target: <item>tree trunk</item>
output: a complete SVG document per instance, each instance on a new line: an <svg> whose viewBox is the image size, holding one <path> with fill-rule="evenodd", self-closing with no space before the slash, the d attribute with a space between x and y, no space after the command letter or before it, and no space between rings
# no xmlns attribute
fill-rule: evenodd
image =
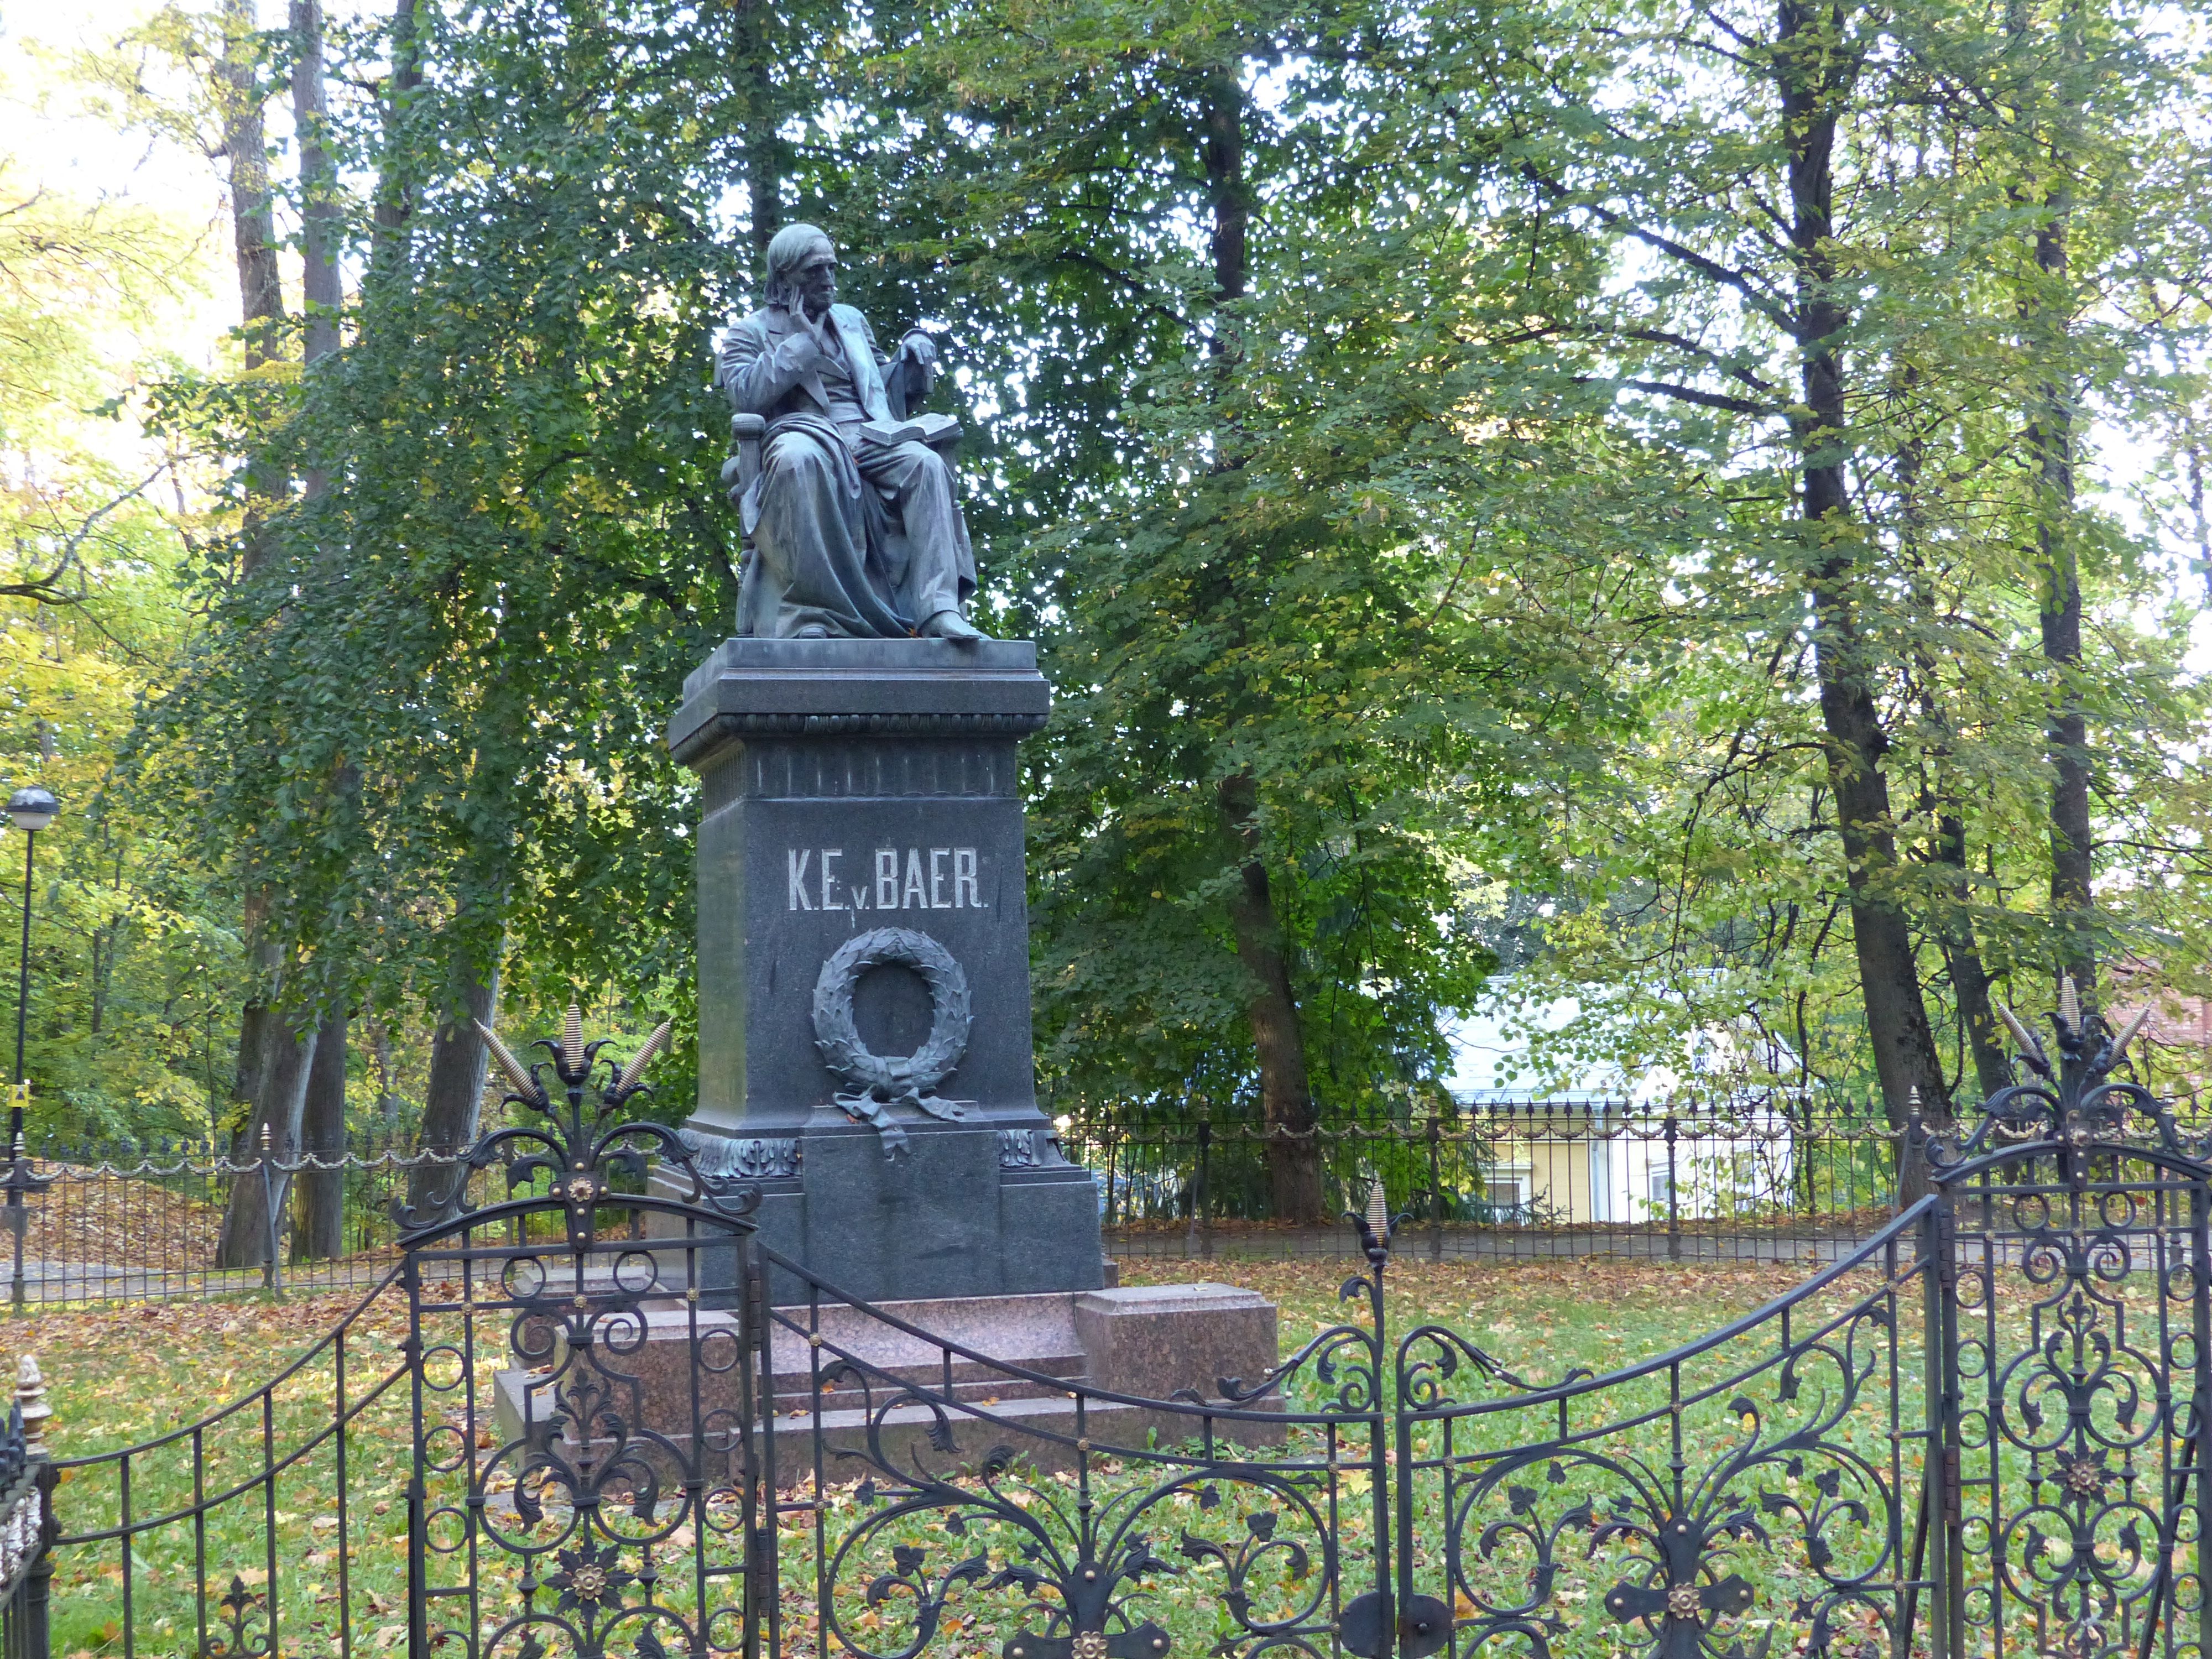
<svg viewBox="0 0 2212 1659"><path fill-rule="evenodd" d="M241 306L244 366L248 374L281 358L283 310L258 54L253 40L257 21L253 0L223 0L224 54L216 69L224 119L223 151L227 159L235 258ZM245 521L240 555L241 572L250 574L266 556L265 519L270 507L283 495L283 480L264 460L253 456L246 465Z"/></svg>
<svg viewBox="0 0 2212 1659"><path fill-rule="evenodd" d="M1229 902L1237 956L1254 983L1247 1010L1260 1076L1272 1214L1277 1220L1306 1224L1326 1219L1316 1112L1286 945L1273 902L1269 874L1261 857L1257 780L1243 772L1221 781L1218 799L1224 829L1238 860L1237 878ZM1243 298L1248 289L1250 196L1244 173L1246 100L1234 61L1207 75L1200 88L1199 140L1212 220L1210 245L1218 303ZM1228 362L1236 358L1225 319L1218 317L1208 349ZM1234 438L1226 434L1217 452L1221 465L1234 464Z"/></svg>
<svg viewBox="0 0 2212 1659"><path fill-rule="evenodd" d="M246 1109L231 1139L231 1156L234 1162L254 1155L249 1141L263 1097L277 1028L272 1001L282 958L267 934L269 896L265 890L255 889L246 895L241 920L242 932L251 945L252 989L241 1012L232 1100Z"/></svg>
<svg viewBox="0 0 2212 1659"><path fill-rule="evenodd" d="M1955 726L1942 696L1942 662L1924 635L1916 637L1913 653L1922 716L1936 736L1928 746L1933 782L1923 795L1922 809L1935 826L1929 856L1942 878L1943 890L1934 904L1933 933L1941 948L1983 1100L2010 1084L2011 1075L1990 1003L1989 979L1972 921L1966 830L1953 785L1951 743ZM1933 632L1939 607L1924 560L1919 489L1925 457L1923 439L1917 432L1909 434L1899 447L1896 471L1901 503L1900 528L1919 622ZM1909 364L1901 372L1901 386L1908 398L1920 385L1917 372Z"/></svg>
<svg viewBox="0 0 2212 1659"><path fill-rule="evenodd" d="M1211 252L1219 301L1235 301L1246 295L1248 281L1248 239L1251 201L1244 170L1245 94L1234 64L1208 76L1204 87L1201 106L1203 162L1207 180L1212 224Z"/></svg>
<svg viewBox="0 0 2212 1659"><path fill-rule="evenodd" d="M1237 956L1254 982L1247 1010L1260 1074L1272 1212L1276 1220L1305 1224L1325 1219L1317 1123L1286 947L1274 908L1266 867L1258 857L1257 784L1248 773L1222 781L1218 799L1224 831L1243 859L1229 905Z"/></svg>
<svg viewBox="0 0 2212 1659"><path fill-rule="evenodd" d="M1843 7L1784 0L1778 9L1775 61L1789 167L1796 290L1790 324L1802 357L1802 407L1790 416L1801 471L1801 513L1808 534L1815 661L1829 775L1844 854L1863 1003L1887 1112L1893 1126L1904 1123L1916 1095L1923 1114L1939 1126L1948 1125L1950 1108L1897 882L1899 873L1887 776L1882 769L1888 745L1874 693L1875 671L1858 623L1855 595L1856 529L1850 521L1844 453L1849 426L1839 338L1848 319L1833 270L1833 160L1839 110L1852 78Z"/></svg>
<svg viewBox="0 0 2212 1659"><path fill-rule="evenodd" d="M224 52L214 72L223 120L222 150L226 159L243 331L244 364L249 374L274 361L279 353L283 303L258 57L252 37L258 23L253 0L224 0L222 13ZM233 1158L242 1162L258 1157L258 1139L283 1030L271 1003L281 964L281 948L266 935L270 903L267 890L256 886L246 893L241 920L254 963L254 986L240 1018L234 1097L247 1109L233 1142ZM246 465L240 571L249 575L267 556L267 514L283 493L282 477L257 456ZM228 1218L218 1247L219 1261L231 1266L233 1224ZM261 1240L236 1244L258 1261ZM240 1200L234 1187L232 1210Z"/></svg>
<svg viewBox="0 0 2212 1659"><path fill-rule="evenodd" d="M346 1080L348 1050L348 1017L343 1007L334 1007L322 1019L307 1079L301 1133L302 1152L328 1161L342 1158L346 1150ZM297 1176L291 1258L295 1262L336 1258L344 1255L343 1205L345 1171L308 1169Z"/></svg>
<svg viewBox="0 0 2212 1659"><path fill-rule="evenodd" d="M749 7L739 24L739 44L746 94L744 135L749 201L750 232L758 268L764 271L767 246L781 226L782 155L772 73L771 54L759 6Z"/></svg>
<svg viewBox="0 0 2212 1659"><path fill-rule="evenodd" d="M2081 63L2081 13L2075 0L2060 6L2058 56L2063 82L2045 122L2030 81L2011 113L2029 166L2047 167L2050 183L2042 191L2033 252L2037 276L2020 301L2026 353L2045 373L2032 398L2026 442L2032 463L2041 647L2051 671L2051 708L2046 722L2046 744L2052 772L2050 814L2054 979L2072 977L2085 1015L2097 1012L2098 994L2086 723L2076 683L2081 660L2081 596L2074 534L2073 376L2069 324L2070 189L2066 179L2081 93L2073 79ZM2017 47L2029 42L2035 30L2026 0L2012 0L2007 8L2006 31ZM2031 200L2028 191L2017 186L2010 192L2015 204Z"/></svg>
<svg viewBox="0 0 2212 1659"><path fill-rule="evenodd" d="M336 174L325 145L328 118L324 73L324 17L320 0L289 0L289 21L295 46L291 90L297 140L301 229L304 366L309 370L339 349L343 292L337 256L341 222ZM323 1016L302 1115L302 1150L326 1161L342 1159L346 1149L346 1088L349 1021L343 1001L338 1001ZM341 1170L304 1170L299 1177L292 1255L295 1261L331 1259L344 1254L343 1207L345 1172ZM358 769L341 762L333 781L338 795L350 803L359 795ZM329 493L329 473L312 465L302 479L304 499L316 501ZM326 544L317 549L318 565L335 565L342 546Z"/></svg>
<svg viewBox="0 0 2212 1659"><path fill-rule="evenodd" d="M307 1082L317 1045L318 1028L312 1014L297 1013L272 1021L277 1029L266 1074L263 1104L246 1127L244 1168L235 1176L217 1243L216 1267L228 1269L252 1267L270 1259L270 1218L283 1214L290 1176L273 1170L274 1164L296 1162ZM265 1153L272 1170L266 1178L258 1167Z"/></svg>
<svg viewBox="0 0 2212 1659"><path fill-rule="evenodd" d="M447 1013L434 1038L417 1150L451 1157L465 1152L477 1138L489 1053L472 1022L494 1024L498 1001L500 945L495 937L488 963L464 950L457 956ZM410 1177L410 1226L426 1225L451 1215L460 1188L459 1173L450 1164L418 1167Z"/></svg>
<svg viewBox="0 0 2212 1659"><path fill-rule="evenodd" d="M336 351L339 343L338 320L343 297L336 252L341 224L335 172L324 143L328 121L324 73L324 24L320 0L290 0L289 23L295 46L292 88L295 124L298 137L301 191L304 362L310 366ZM310 475L309 494L322 494L320 475Z"/></svg>
<svg viewBox="0 0 2212 1659"><path fill-rule="evenodd" d="M407 238L406 228L414 202L404 156L408 105L423 84L416 0L395 0L391 30L392 72L381 109L382 150L374 198L369 278L380 289L399 282L404 275Z"/></svg>
<svg viewBox="0 0 2212 1659"><path fill-rule="evenodd" d="M394 1086L396 1060L389 1031L381 1022L372 1018L365 1020L365 1031L377 1079L376 1113L380 1127L388 1133L396 1129L401 1101Z"/></svg>
<svg viewBox="0 0 2212 1659"><path fill-rule="evenodd" d="M2070 195L2062 164L2045 199L2045 216L2036 235L2035 262L2044 282L2031 307L2031 321L2046 321L2046 329L2031 329L2031 347L2051 372L2038 390L2038 408L2026 435L2035 465L2036 531L2041 647L2051 670L2052 708L2048 721L2048 746L2052 772L2050 814L2052 865L2051 888L2057 975L2072 977L2085 1015L2098 1009L2097 959L2086 722L2077 684L2081 659L2081 596L2075 540L2072 394L2063 296L2069 278Z"/></svg>
<svg viewBox="0 0 2212 1659"><path fill-rule="evenodd" d="M2012 1083L2011 1069L1992 1006L1990 977L1980 953L1971 919L1967 913L1967 848L1964 821L1956 812L1938 811L1934 857L1950 886L1939 939L1956 998L1958 1016L1966 1034L1981 1094L1984 1100Z"/></svg>

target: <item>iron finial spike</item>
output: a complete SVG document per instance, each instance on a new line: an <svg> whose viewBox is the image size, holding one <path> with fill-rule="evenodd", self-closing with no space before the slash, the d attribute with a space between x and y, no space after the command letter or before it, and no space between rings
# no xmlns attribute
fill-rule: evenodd
<svg viewBox="0 0 2212 1659"><path fill-rule="evenodd" d="M2057 998L2057 1018L2065 1034L2070 1037L2077 1037L2081 1033L2081 1007L2079 997L2073 976L2070 973L2063 973L2060 977Z"/></svg>
<svg viewBox="0 0 2212 1659"><path fill-rule="evenodd" d="M1996 1011L2025 1056L2041 1063L2045 1058L2040 1042L2005 1005L1997 1002Z"/></svg>
<svg viewBox="0 0 2212 1659"><path fill-rule="evenodd" d="M497 1062L520 1092L535 1098L538 1092L536 1083L530 1073L489 1028L480 1020L472 1019L471 1024Z"/></svg>
<svg viewBox="0 0 2212 1659"><path fill-rule="evenodd" d="M572 1000L566 1010L562 1044L563 1067L572 1074L582 1066L584 1060L584 1042L581 1016L579 1005Z"/></svg>
<svg viewBox="0 0 2212 1659"><path fill-rule="evenodd" d="M2152 1012L2151 1007L2148 1003L2133 1018L2115 1041L2111 1050L2108 1066L2117 1066L2129 1044L2146 1026Z"/></svg>
<svg viewBox="0 0 2212 1659"><path fill-rule="evenodd" d="M1387 1241L1389 1231L1389 1210L1384 1185L1379 1174L1371 1177L1365 1210L1365 1218L1370 1232L1378 1243Z"/></svg>
<svg viewBox="0 0 2212 1659"><path fill-rule="evenodd" d="M616 1085L617 1093L624 1093L634 1087L649 1063L665 1044L672 1030L672 1022L664 1020L653 1031L621 1073Z"/></svg>

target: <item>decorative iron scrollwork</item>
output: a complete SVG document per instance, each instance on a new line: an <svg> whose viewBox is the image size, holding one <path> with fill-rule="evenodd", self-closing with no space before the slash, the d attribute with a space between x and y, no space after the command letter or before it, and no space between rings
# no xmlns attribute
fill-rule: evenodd
<svg viewBox="0 0 2212 1659"><path fill-rule="evenodd" d="M652 1164L690 1178L683 1199L726 1218L745 1215L758 1206L757 1191L709 1184L690 1147L675 1129L648 1121L623 1121L620 1115L631 1100L650 1090L641 1075L670 1039L672 1025L664 1020L625 1064L605 1059L606 1078L592 1101L592 1081L609 1039L584 1041L580 1006L569 1005L560 1039L544 1038L530 1046L545 1049L549 1058L527 1066L488 1027L476 1021L476 1030L513 1087L501 1102L543 1115L544 1122L499 1128L480 1138L456 1166L451 1193L440 1194L432 1215L419 1218L414 1208L395 1199L392 1211L404 1236L426 1226L447 1226L479 1209L466 1194L471 1173L501 1163L510 1194L544 1177L568 1210L568 1240L581 1249L594 1237L597 1211L615 1176L642 1181ZM557 1103L542 1074L550 1067L562 1089Z"/></svg>
<svg viewBox="0 0 2212 1659"><path fill-rule="evenodd" d="M696 1168L703 1175L715 1180L744 1182L792 1178L800 1175L803 1165L803 1143L796 1138L738 1138L704 1133L688 1127L678 1130L678 1138L691 1152Z"/></svg>
<svg viewBox="0 0 2212 1659"><path fill-rule="evenodd" d="M1984 1155L2042 1141L2072 1151L2069 1175L2080 1173L2080 1158L2093 1148L2128 1143L2139 1119L2149 1127L2148 1139L2160 1148L2202 1162L2209 1148L2184 1140L2169 1111L2142 1085L2112 1079L2132 1041L2145 1028L2152 1009L2147 1005L2116 1036L2101 1018L2085 1012L2070 975L2061 978L2058 1005L2050 1014L2059 1054L2055 1061L2045 1044L2012 1011L1999 1005L1996 1011L2016 1043L2016 1062L2026 1066L2036 1081L2014 1084L1989 1096L1972 1131L1954 1145L1915 1126L1912 1133L1933 1170L1941 1170Z"/></svg>

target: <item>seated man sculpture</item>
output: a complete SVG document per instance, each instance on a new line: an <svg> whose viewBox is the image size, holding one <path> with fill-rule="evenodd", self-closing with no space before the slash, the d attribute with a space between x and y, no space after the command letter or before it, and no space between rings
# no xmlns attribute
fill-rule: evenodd
<svg viewBox="0 0 2212 1659"><path fill-rule="evenodd" d="M896 360L879 356L870 326L855 308L835 303L836 258L830 237L812 225L793 224L777 233L768 248L765 306L731 328L718 356L716 379L738 413L765 419L761 465L738 502L753 551L740 578L738 635L796 638L931 636L965 641L982 637L963 615L976 581L973 553L950 465L927 444L897 436L905 408L894 409L884 382L887 365L903 386L926 386L937 356L927 335L909 333Z"/></svg>

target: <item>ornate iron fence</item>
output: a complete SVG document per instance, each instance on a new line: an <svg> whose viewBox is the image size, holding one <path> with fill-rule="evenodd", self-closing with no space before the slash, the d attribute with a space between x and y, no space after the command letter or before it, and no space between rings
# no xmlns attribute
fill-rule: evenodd
<svg viewBox="0 0 2212 1659"><path fill-rule="evenodd" d="M994 1650L1003 1659L1453 1656L1501 1643L1533 1658L1633 1653L1664 1659L2056 1653L2081 1659L2209 1652L2201 1551L2212 1508L2197 1448L2212 1395L2212 1160L2143 1091L2108 1079L2123 1043L2062 1009L2057 1059L2029 1044L2034 1081L2002 1094L1956 1145L1914 1132L1932 1190L1786 1295L1679 1349L1602 1374L1539 1375L1442 1324L1400 1322L1389 1289L1409 1221L1370 1185L1342 1320L1262 1374L1157 1398L991 1352L848 1297L751 1236L748 1190L714 1188L667 1130L621 1117L637 1081L569 1031L514 1098L534 1121L486 1138L468 1166L503 1170L510 1196L408 1233L399 1264L310 1358L228 1407L148 1442L62 1461L57 1645L104 1615L108 1648L240 1656L394 1650L489 1659L729 1654L902 1659ZM627 1193L647 1156L659 1162L653 1192ZM769 1306L770 1271L800 1297Z"/></svg>
<svg viewBox="0 0 2212 1659"><path fill-rule="evenodd" d="M1692 1261L1834 1258L1893 1218L1903 1131L1890 1127L1877 1104L1852 1108L1775 1094L1641 1102L1583 1096L1484 1100L1406 1119L1322 1125L1297 1135L1245 1120L1215 1121L1202 1111L1186 1122L1119 1113L1068 1112L1057 1121L1066 1154L1099 1176L1103 1224L1121 1258L1358 1254L1342 1228L1285 1225L1273 1210L1270 1166L1285 1149L1307 1149L1325 1191L1352 1205L1376 1176L1407 1199L1418 1229L1411 1247L1444 1255L1502 1260L1611 1254Z"/></svg>
<svg viewBox="0 0 2212 1659"><path fill-rule="evenodd" d="M1894 1136L1859 1113L1685 1100L1670 1105L1537 1098L1485 1103L1448 1118L1326 1126L1316 1132L1331 1193L1356 1203L1375 1174L1406 1197L1418 1224L1410 1249L1497 1259L1613 1253L1711 1261L1828 1255L1872 1234L1893 1212ZM213 1143L38 1145L0 1165L0 1223L11 1228L5 1267L14 1305L175 1298L301 1288L368 1288L381 1281L400 1255L392 1205L422 1178L460 1161L389 1134L361 1134L337 1148L283 1156L263 1147L238 1152ZM1358 1254L1343 1228L1279 1225L1270 1218L1264 1176L1269 1135L1252 1124L1196 1119L1181 1125L1100 1114L1069 1119L1060 1130L1068 1156L1095 1171L1110 1249L1124 1258ZM246 1236L226 1239L226 1220L239 1182L259 1188ZM311 1196L342 1222L316 1250L297 1217Z"/></svg>
<svg viewBox="0 0 2212 1659"><path fill-rule="evenodd" d="M0 1167L0 1224L9 1230L7 1273L12 1305L166 1299L264 1291L280 1294L290 1285L322 1289L366 1287L382 1279L399 1257L392 1205L413 1184L460 1165L459 1153L419 1150L390 1136L361 1135L338 1148L283 1155L266 1145L236 1153L216 1143L25 1145ZM317 1249L296 1219L312 1200L337 1223ZM229 1237L232 1199L241 1182L257 1188L246 1232Z"/></svg>

